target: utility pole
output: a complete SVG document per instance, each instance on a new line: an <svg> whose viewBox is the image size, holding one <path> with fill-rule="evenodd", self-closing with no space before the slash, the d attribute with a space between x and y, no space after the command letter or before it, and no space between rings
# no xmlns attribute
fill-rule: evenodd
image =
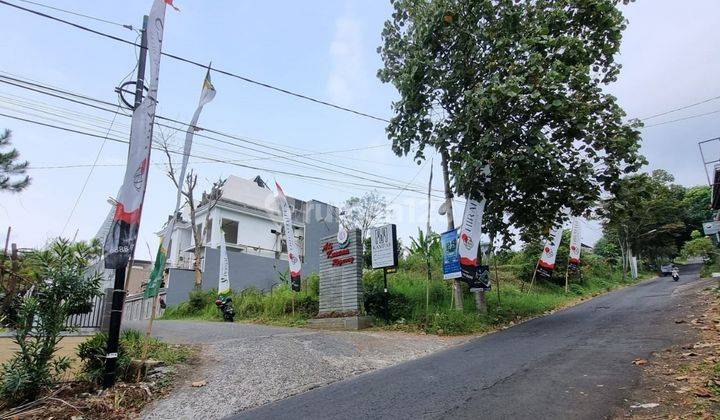
<svg viewBox="0 0 720 420"><path fill-rule="evenodd" d="M448 225L447 230L449 231L455 229L452 201L453 195L450 185L450 181L448 163L449 158L447 150L443 147L440 152L441 154L441 162L443 173L445 196L445 207ZM461 284L459 280L453 278L453 289L454 305L456 310L463 310L463 301Z"/></svg>
<svg viewBox="0 0 720 420"><path fill-rule="evenodd" d="M106 360L103 381L103 387L108 388L114 385L116 378L116 372L119 342L120 329L125 295L125 287L126 267L115 269L114 287L111 306L109 331L106 352ZM143 98L144 81L147 51L147 32L148 16L143 16L143 26L141 40L141 46L139 56L134 103L134 109L140 106ZM128 265L132 266L133 257Z"/></svg>

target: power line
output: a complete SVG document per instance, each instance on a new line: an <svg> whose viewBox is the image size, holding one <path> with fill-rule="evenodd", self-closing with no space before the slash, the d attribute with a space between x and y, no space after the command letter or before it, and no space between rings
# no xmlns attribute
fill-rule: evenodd
<svg viewBox="0 0 720 420"><path fill-rule="evenodd" d="M319 153L296 154L290 153L283 149L266 145L256 141L216 130L198 126L197 125L196 130L208 132L283 153L296 157L303 157L308 160L317 162L326 165L335 165L332 163L311 157L311 156ZM106 105L115 105L105 101L83 95L74 93L66 90L48 87L42 84L27 82L11 77L0 75L0 78L9 79L13 81L22 83L48 90ZM116 112L109 109L70 98L17 84L6 80L0 80L0 82L48 95L108 112ZM328 171L369 181L389 186L397 187L397 185L357 175L334 169L303 162L298 162L304 165L316 169ZM347 170L397 183L403 183L403 181L347 166ZM286 160L292 162L296 162L289 157L245 146L244 148L255 152L264 153L276 158ZM240 147L238 144L206 135L201 133L195 133L196 136L209 139L236 147ZM185 126L189 124L174 119L158 115L156 118ZM156 125L179 131L178 127L174 127L164 124L155 122ZM409 190L420 194L424 194L424 192L417 190ZM419 188L417 185L412 186Z"/></svg>
<svg viewBox="0 0 720 420"><path fill-rule="evenodd" d="M666 121L646 126L642 128L648 128L677 122L701 117L715 114L720 113L720 110L716 110L710 112L692 115L685 117L667 121Z"/></svg>
<svg viewBox="0 0 720 420"><path fill-rule="evenodd" d="M386 186L384 187L376 185L359 183L335 179L329 179L321 177L286 171L273 169L269 169L253 166L201 155L189 154L188 156L199 158L218 163L231 165L253 170L272 173L294 177L302 179L308 179L320 181L327 183L343 184L347 185L365 187L376 189L399 190L403 188L396 186ZM3 113L0 113L0 116L51 128L74 133L94 138L103 138L103 136L96 134L46 123ZM125 144L129 144L128 140L117 139L109 136L108 140L119 143ZM182 156L184 153L180 151L169 150L169 153ZM160 146L152 146L152 149L159 150L163 150Z"/></svg>
<svg viewBox="0 0 720 420"><path fill-rule="evenodd" d="M687 109L703 104L719 99L720 99L720 96L716 96L711 98L710 98L688 105L666 111L649 116L648 117L640 118L641 121L646 121L657 117L662 116L679 111Z"/></svg>
<svg viewBox="0 0 720 420"><path fill-rule="evenodd" d="M133 31L137 30L132 27L132 25L124 24L80 13L44 4L37 2L26 0L16 0L24 3L31 4L53 10L72 15L105 23L117 26Z"/></svg>
<svg viewBox="0 0 720 420"><path fill-rule="evenodd" d="M228 71L215 68L210 68L211 71L230 77L238 79L246 82L305 100L360 116L383 122L389 122L388 119L376 116L306 95L259 81ZM4 0L0 0L0 3L21 10L89 32L113 40L138 47L141 46L134 42L109 34L69 21L31 9L10 3ZM173 59L207 69L207 65L187 58L182 57L162 51L162 55Z"/></svg>

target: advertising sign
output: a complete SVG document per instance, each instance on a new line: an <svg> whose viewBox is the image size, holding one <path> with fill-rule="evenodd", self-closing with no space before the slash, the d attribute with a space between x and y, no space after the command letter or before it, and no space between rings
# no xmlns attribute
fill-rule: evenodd
<svg viewBox="0 0 720 420"><path fill-rule="evenodd" d="M476 278L480 260L479 261L478 255L481 236L481 229L486 200L479 201L467 199L459 235L459 244L458 248L462 277L466 282L471 283Z"/></svg>
<svg viewBox="0 0 720 420"><path fill-rule="evenodd" d="M443 278L447 280L461 277L461 273L459 257L457 246L458 242L458 237L457 230L454 229L449 231L442 233L440 237L443 254Z"/></svg>
<svg viewBox="0 0 720 420"><path fill-rule="evenodd" d="M371 242L372 268L375 269L397 266L397 246L396 227L393 223L370 230Z"/></svg>
<svg viewBox="0 0 720 420"><path fill-rule="evenodd" d="M708 222L703 222L703 230L705 235L710 235L717 234L720 230L720 221L706 221Z"/></svg>
<svg viewBox="0 0 720 420"><path fill-rule="evenodd" d="M487 291L491 289L490 276L490 270L489 265L478 265L477 268L475 277L468 282L471 292L480 291Z"/></svg>

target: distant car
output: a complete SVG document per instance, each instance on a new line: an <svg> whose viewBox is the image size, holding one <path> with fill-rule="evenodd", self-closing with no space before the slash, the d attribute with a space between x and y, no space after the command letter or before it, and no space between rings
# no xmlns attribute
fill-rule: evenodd
<svg viewBox="0 0 720 420"><path fill-rule="evenodd" d="M670 275L675 267L675 265L671 263L669 264L667 264L661 265L660 270L660 272L662 276L666 276Z"/></svg>

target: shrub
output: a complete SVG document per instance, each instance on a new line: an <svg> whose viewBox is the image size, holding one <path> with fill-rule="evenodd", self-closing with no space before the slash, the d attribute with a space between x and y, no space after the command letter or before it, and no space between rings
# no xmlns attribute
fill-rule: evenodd
<svg viewBox="0 0 720 420"><path fill-rule="evenodd" d="M21 301L15 323L15 332L14 341L20 348L10 360L0 366L0 398L13 403L34 399L42 389L52 385L70 367L69 358L54 358L57 346L61 339L61 332L72 328L64 326L68 316L85 312L91 308L88 303L93 297L99 295L99 281L100 277L97 273L88 275L85 271L90 259L100 252L99 242L88 244L81 242L75 243L62 239L57 239L46 250L29 252L26 261L31 270L34 281L34 293Z"/></svg>
<svg viewBox="0 0 720 420"><path fill-rule="evenodd" d="M145 344L147 344L147 358L160 361L167 365L171 365L184 362L190 357L190 350L185 347L171 345L154 338L146 338L144 334L137 330L129 329L121 332L119 342L116 372L118 378L126 382L134 382L138 373L133 368L132 360L141 358ZM103 377L106 353L107 333L97 333L78 346L77 354L82 363L81 378L96 383L100 383Z"/></svg>

